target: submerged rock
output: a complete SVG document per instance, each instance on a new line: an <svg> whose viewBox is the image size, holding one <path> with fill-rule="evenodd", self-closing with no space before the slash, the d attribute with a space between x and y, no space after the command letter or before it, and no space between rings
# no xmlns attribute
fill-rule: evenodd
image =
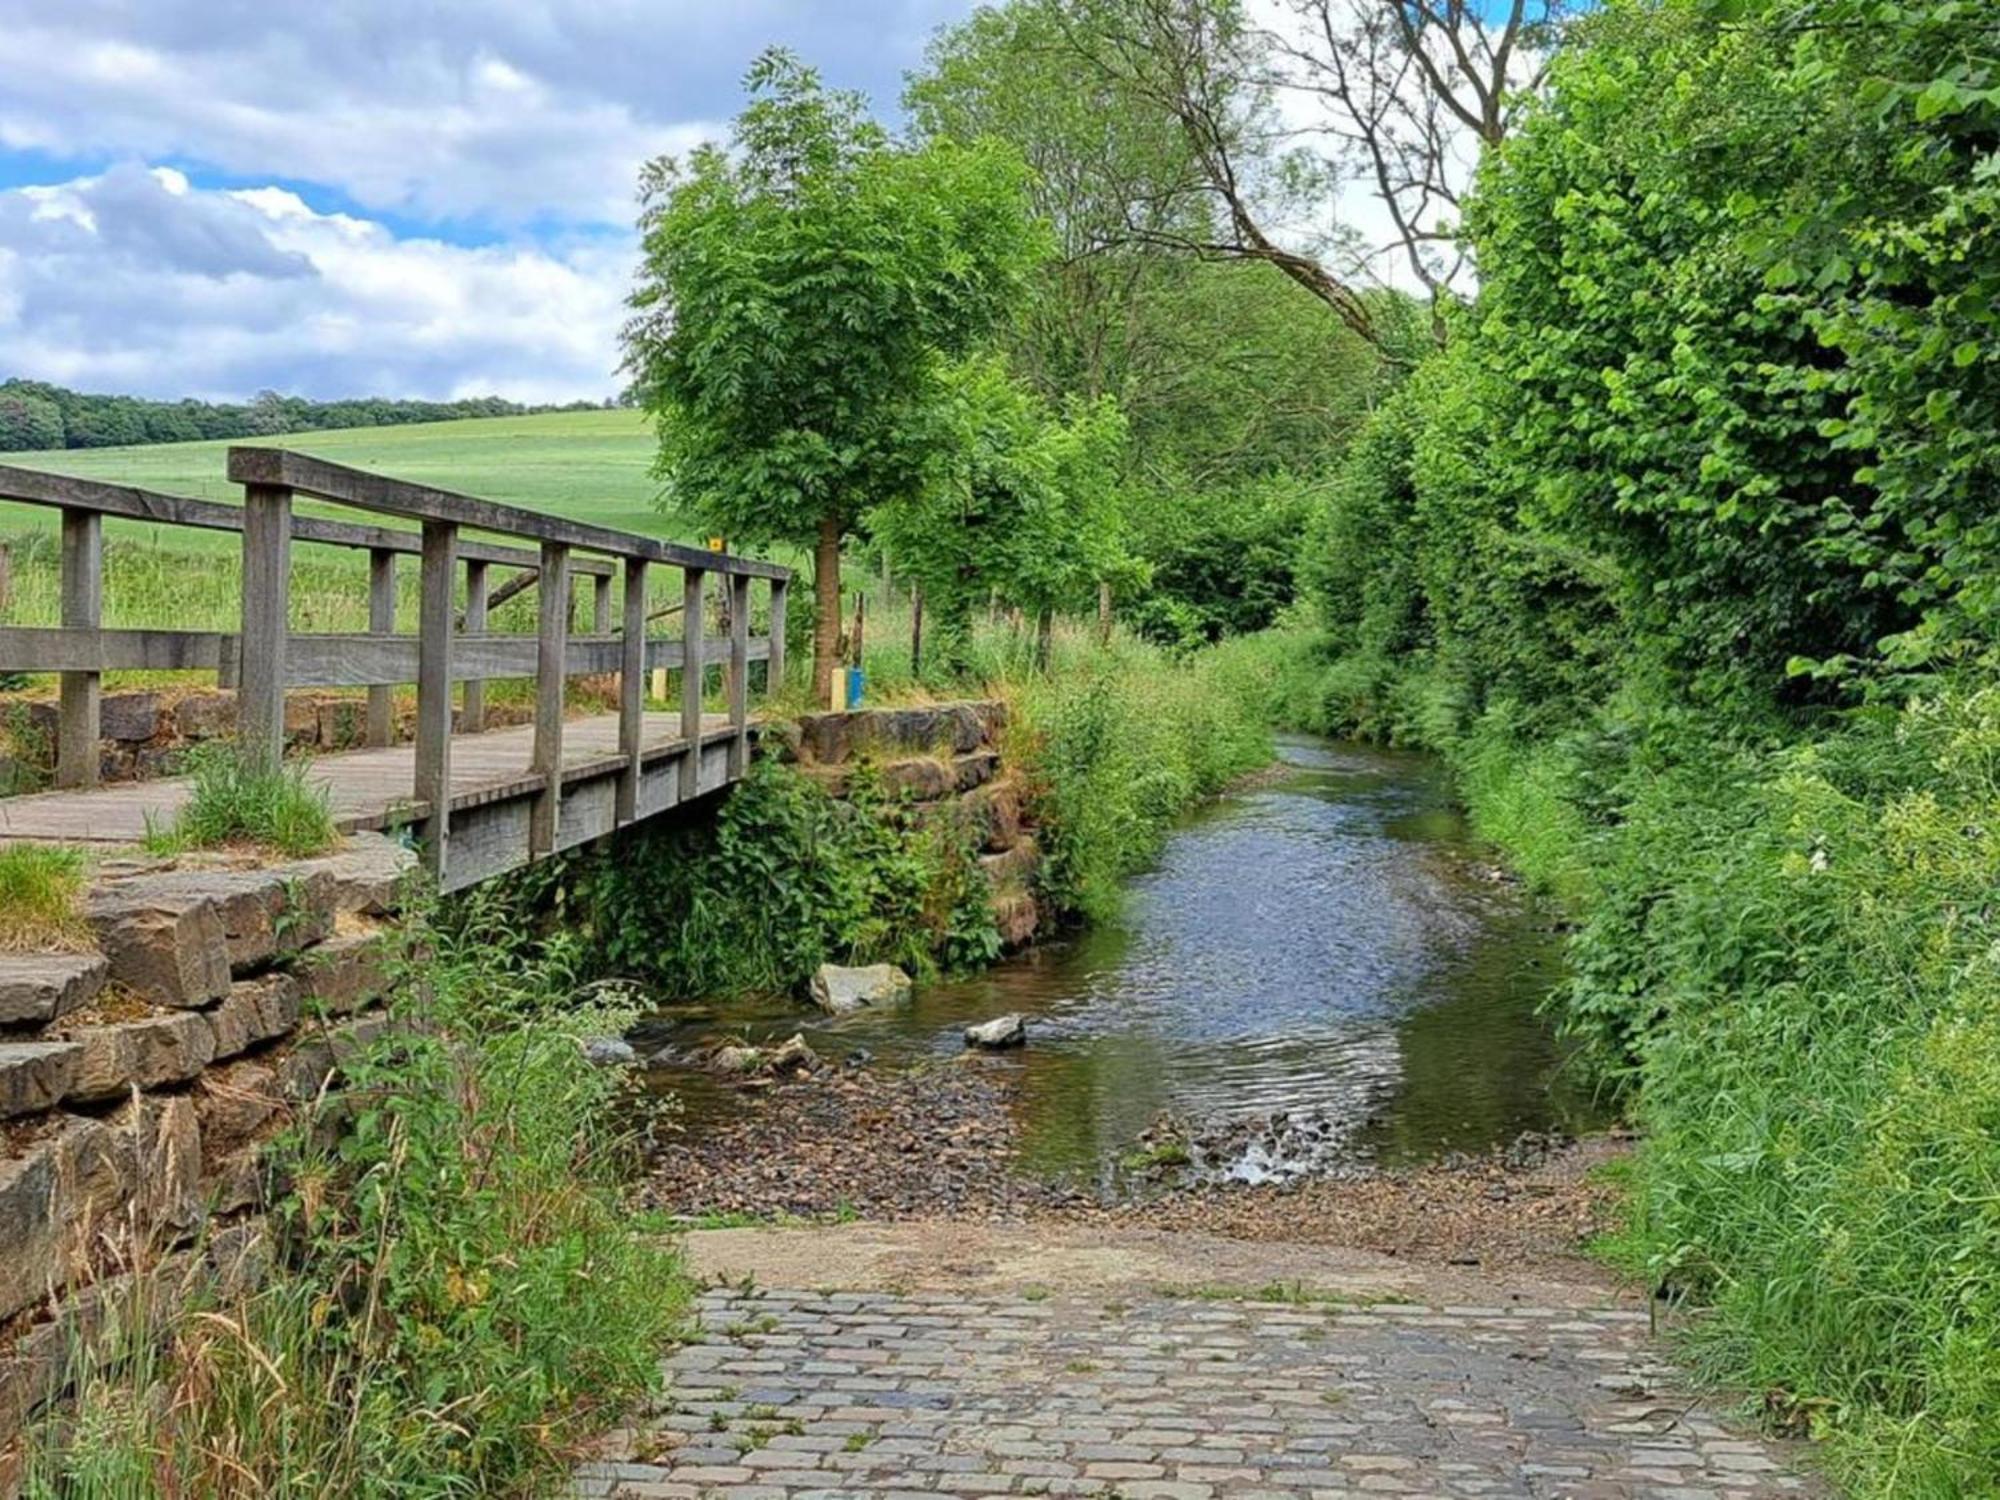
<svg viewBox="0 0 2000 1500"><path fill-rule="evenodd" d="M1017 1013L1011 1013L966 1028L964 1035L967 1045L992 1050L997 1050L1024 1045L1026 1040L1025 1020Z"/></svg>
<svg viewBox="0 0 2000 1500"><path fill-rule="evenodd" d="M762 1048L745 1044L731 1044L718 1049L710 1058L710 1068L717 1073L744 1079L768 1079L778 1074L809 1073L819 1065L820 1059L800 1034L796 1034L775 1048Z"/></svg>
<svg viewBox="0 0 2000 1500"><path fill-rule="evenodd" d="M853 968L824 963L811 980L810 997L815 1005L832 1015L845 1015L873 1005L898 1003L908 998L912 988L911 977L895 966L887 963Z"/></svg>
<svg viewBox="0 0 2000 1500"><path fill-rule="evenodd" d="M582 1044L583 1056L591 1063L600 1066L632 1066L638 1062L638 1056L634 1048L620 1037L593 1037L584 1040Z"/></svg>

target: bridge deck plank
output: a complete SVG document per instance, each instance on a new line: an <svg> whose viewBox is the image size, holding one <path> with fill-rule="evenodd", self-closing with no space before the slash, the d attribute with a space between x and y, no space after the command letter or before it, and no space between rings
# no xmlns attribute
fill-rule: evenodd
<svg viewBox="0 0 2000 1500"><path fill-rule="evenodd" d="M144 837L148 818L164 825L188 797L191 783L179 777L105 785L94 790L50 792L0 799L0 838L85 844L126 845ZM327 788L332 811L343 829L379 827L413 802L414 746L404 745L327 754L311 762L310 778ZM452 737L450 785L454 807L481 802L531 776L532 724ZM619 718L614 712L566 720L562 760L566 774L619 758ZM650 758L684 744L680 713L646 713L643 718L642 757ZM728 736L730 721L723 715L707 715L701 728L704 741Z"/></svg>

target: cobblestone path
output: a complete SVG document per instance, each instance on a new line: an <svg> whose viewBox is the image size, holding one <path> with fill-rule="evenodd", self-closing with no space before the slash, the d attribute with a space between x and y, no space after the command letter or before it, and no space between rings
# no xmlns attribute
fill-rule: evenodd
<svg viewBox="0 0 2000 1500"><path fill-rule="evenodd" d="M670 1385L659 1411L612 1437L607 1460L579 1469L574 1494L635 1500L831 1500L838 1496L1096 1495L1134 1500L1365 1500L1369 1497L1565 1497L1569 1500L1751 1500L1820 1492L1791 1468L1789 1450L1734 1430L1681 1395L1646 1335L1646 1314L1629 1310L1270 1301L1203 1296L898 1295L712 1292L700 1302L701 1338L670 1355Z"/></svg>

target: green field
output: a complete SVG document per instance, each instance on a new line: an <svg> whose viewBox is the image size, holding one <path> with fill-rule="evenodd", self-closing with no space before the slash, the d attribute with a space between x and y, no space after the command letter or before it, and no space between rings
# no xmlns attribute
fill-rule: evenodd
<svg viewBox="0 0 2000 1500"><path fill-rule="evenodd" d="M226 449L251 442L288 448L352 466L622 529L665 536L670 528L653 503L661 487L649 472L656 444L647 418L635 410L610 410L289 434L279 438L0 454L0 463L80 476L213 500L237 501L241 492L225 480ZM52 511L7 505L0 531L54 524ZM112 534L163 534L154 540L182 540L200 535L177 528L121 525ZM318 507L324 513L364 520L355 513Z"/></svg>

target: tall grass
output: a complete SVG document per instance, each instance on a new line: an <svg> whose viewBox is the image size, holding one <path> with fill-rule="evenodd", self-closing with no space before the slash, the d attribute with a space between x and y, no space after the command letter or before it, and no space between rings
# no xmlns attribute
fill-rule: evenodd
<svg viewBox="0 0 2000 1500"><path fill-rule="evenodd" d="M78 947L88 942L89 932L78 909L86 875L83 856L74 849L47 845L13 844L0 849L0 950L42 950Z"/></svg>
<svg viewBox="0 0 2000 1500"><path fill-rule="evenodd" d="M274 768L261 767L232 743L213 742L192 747L184 756L184 768L192 778L191 796L163 826L150 823L143 842L149 853L172 854L195 849L246 846L295 858L320 853L332 846L338 836L325 787L311 782L309 762L291 761Z"/></svg>
<svg viewBox="0 0 2000 1500"><path fill-rule="evenodd" d="M32 1432L23 1493L38 1500L133 1500L137 1497L434 1497L521 1493L555 1484L578 1443L656 1381L659 1352L678 1325L689 1286L674 1252L635 1230L619 1196L628 1142L611 1127L611 1077L580 1059L578 1037L627 1020L572 1001L573 972L563 952L530 959L516 930L481 905L415 932L396 1007L408 1023L344 1064L345 1090L309 1104L275 1153L273 1179L288 1186L271 1219L275 1266L262 1283L186 1307L170 1317L163 1342L98 1334L74 1407ZM136 1326L144 1306L113 1306L110 1322Z"/></svg>

